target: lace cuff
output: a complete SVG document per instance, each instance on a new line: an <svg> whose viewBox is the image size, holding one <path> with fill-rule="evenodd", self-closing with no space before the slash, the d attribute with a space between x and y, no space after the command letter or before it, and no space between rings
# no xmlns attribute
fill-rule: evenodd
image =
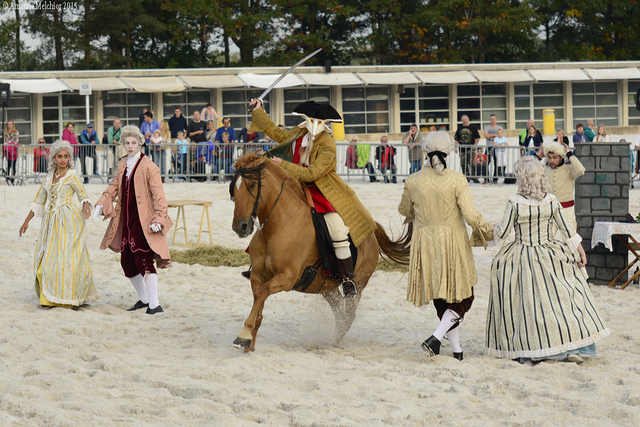
<svg viewBox="0 0 640 427"><path fill-rule="evenodd" d="M45 206L36 203L32 203L31 207L31 211L33 212L36 217L44 217L45 210Z"/></svg>
<svg viewBox="0 0 640 427"><path fill-rule="evenodd" d="M81 205L85 203L85 202L89 203L90 208L92 211L94 207L90 199L89 198L85 198L83 199L82 199L80 203L81 203Z"/></svg>
<svg viewBox="0 0 640 427"><path fill-rule="evenodd" d="M573 237L570 238L565 240L565 242L573 252L576 252L582 240L581 236L580 235L576 233Z"/></svg>

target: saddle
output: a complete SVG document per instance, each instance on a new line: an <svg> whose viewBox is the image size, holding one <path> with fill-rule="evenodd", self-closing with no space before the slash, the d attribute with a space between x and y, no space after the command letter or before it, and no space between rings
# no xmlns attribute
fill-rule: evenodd
<svg viewBox="0 0 640 427"><path fill-rule="evenodd" d="M337 261L327 225L325 220L323 214L316 212L315 207L308 188L303 186L307 201L311 211L320 257L315 264L305 267L301 276L294 286L294 290L305 292L306 290L314 280L317 274L319 266L322 266L325 274L325 279L329 278L337 280L342 280L342 272ZM349 235L349 246L354 266L356 265L357 259L357 250Z"/></svg>

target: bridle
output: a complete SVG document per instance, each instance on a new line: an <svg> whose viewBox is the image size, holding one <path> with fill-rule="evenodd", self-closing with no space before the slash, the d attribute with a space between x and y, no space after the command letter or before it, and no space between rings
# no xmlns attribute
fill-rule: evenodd
<svg viewBox="0 0 640 427"><path fill-rule="evenodd" d="M286 179L282 183L280 192L270 211L262 224L259 223L257 216L258 205L261 198L262 178L263 172L267 163L263 163L253 168L240 168L235 171L229 187L229 191L231 199L233 202L235 199L234 195L236 183L239 177L243 178L248 192L253 196L253 194L249 186L249 182L257 182L258 188L253 209L250 218L256 223L256 227L259 231L265 226L272 212L282 195Z"/></svg>

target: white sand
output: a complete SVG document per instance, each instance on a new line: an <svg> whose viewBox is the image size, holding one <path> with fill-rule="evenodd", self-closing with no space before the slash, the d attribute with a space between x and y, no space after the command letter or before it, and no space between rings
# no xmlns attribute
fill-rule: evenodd
<svg viewBox="0 0 640 427"><path fill-rule="evenodd" d="M364 292L355 322L338 347L332 347L333 315L323 298L292 293L275 295L267 300L255 354L245 354L230 345L239 332L252 303L249 282L238 274L242 269L179 265L159 273L160 301L166 313L153 316L123 311L137 300L134 289L120 271L119 255L98 249L107 223L88 223L90 252L99 300L78 310L40 308L33 290L33 246L40 224L36 217L24 237L17 235L38 186L8 187L0 187L0 292L4 297L4 309L0 321L0 422L2 426L46 426L91 425L101 426L166 425L244 426L258 424L285 426L366 426L401 425L624 426L640 425L640 287L632 285L624 291L592 287L602 317L615 334L597 344L598 354L581 365L569 363L543 363L531 368L513 362L483 356L490 263L497 249L474 249L479 277L474 305L460 329L465 361L453 360L449 343L443 344L442 355L428 360L418 345L431 334L437 323L433 306L417 308L406 301L406 275L376 271ZM233 207L226 186L215 183L165 185L168 199L194 198L213 201L212 222L215 243L244 249L249 240L239 240L230 227ZM396 211L403 185L351 182L360 197L379 222L398 231L402 219ZM486 186L471 184L476 206L490 222L498 222L515 185ZM199 208L188 208L191 238L195 238ZM86 187L95 201L106 186L95 183ZM639 211L640 190L631 190L632 213Z"/></svg>

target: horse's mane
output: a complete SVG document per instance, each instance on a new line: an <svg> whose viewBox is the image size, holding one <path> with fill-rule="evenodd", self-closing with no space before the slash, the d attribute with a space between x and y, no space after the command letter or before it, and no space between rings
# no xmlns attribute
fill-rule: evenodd
<svg viewBox="0 0 640 427"><path fill-rule="evenodd" d="M289 173L279 166L268 160L265 156L261 156L254 153L248 153L238 158L234 165L234 170L242 168L246 169L249 168L256 168L262 165L278 178L284 181L288 181L288 183L300 198L304 201L306 201L306 197L299 182L288 174Z"/></svg>

